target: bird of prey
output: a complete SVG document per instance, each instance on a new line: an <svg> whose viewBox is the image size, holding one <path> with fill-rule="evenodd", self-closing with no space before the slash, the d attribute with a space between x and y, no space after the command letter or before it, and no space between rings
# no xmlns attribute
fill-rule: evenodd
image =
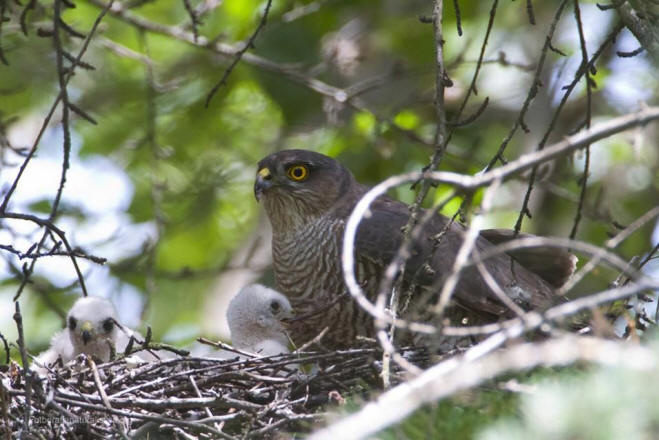
<svg viewBox="0 0 659 440"><path fill-rule="evenodd" d="M287 298L279 292L259 284L254 284L243 287L231 301L227 311L227 319L231 334L232 343L235 348L264 356L270 356L289 352L288 346L290 341L281 320L292 318L292 308Z"/></svg>
<svg viewBox="0 0 659 440"><path fill-rule="evenodd" d="M50 348L38 356L33 364L35 371L46 372L46 366L54 364L59 358L66 363L81 354L93 356L104 362L110 361L110 342L114 348L119 355L124 352L132 335L140 339L139 334L119 324L117 320L116 310L109 300L98 297L81 297L74 303L67 315L66 322L66 328L55 334L52 338Z"/></svg>
<svg viewBox="0 0 659 440"><path fill-rule="evenodd" d="M258 163L254 189L257 200L262 203L272 225L273 232L272 249L276 287L288 297L298 316L308 317L290 328L291 337L296 344L307 342L327 326L329 330L322 341L327 347L338 348L350 345L358 335L374 337L373 319L346 294L340 257L345 225L354 207L369 188L358 183L348 169L332 158L308 150L284 150L269 155ZM573 271L576 258L566 251L546 248L520 250L485 260L485 267L508 297L525 310L546 307L554 300L556 288L564 283ZM437 294L450 271L463 239L465 227L437 213L426 226L421 238L413 244L412 255L406 262L403 288L412 293L410 305L420 308L416 313L427 313L429 298ZM368 297L373 301L384 271L397 252L403 241L402 229L408 222L410 214L408 206L387 196L381 196L370 206L370 215L365 216L358 229L355 244L356 273ZM453 297L462 310L476 312L490 320L513 316L513 312L503 304L476 267L470 266L463 271ZM508 230L483 230L475 243L475 251L482 253L493 245L516 237Z"/></svg>

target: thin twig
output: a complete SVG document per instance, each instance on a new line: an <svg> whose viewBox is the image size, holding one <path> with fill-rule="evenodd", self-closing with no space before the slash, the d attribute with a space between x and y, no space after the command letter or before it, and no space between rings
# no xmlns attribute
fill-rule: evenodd
<svg viewBox="0 0 659 440"><path fill-rule="evenodd" d="M590 170L590 146L585 147L585 157L583 174L580 180L581 187L578 206L575 215L573 226L569 236L571 238L575 238L582 215L582 212L585 201L589 174ZM588 55L586 45L586 40L584 34L579 4L579 0L574 0L574 13L578 31L582 56L582 65L588 64ZM585 128L589 129L591 124L592 102L592 96L590 72L587 68L584 75L586 91L586 111Z"/></svg>
<svg viewBox="0 0 659 440"><path fill-rule="evenodd" d="M565 88L565 92L554 112L551 120L536 149L537 151L541 151L544 147L558 120L559 116L569 97L583 75L585 75L592 67L596 61L608 46L612 44L618 34L622 29L622 24L618 23L590 59L587 63L582 63L580 67L575 74L573 81ZM517 233L521 230L523 219L530 214L528 206L535 181L537 175L538 167L534 166L531 171L528 184L527 190L514 228Z"/></svg>
<svg viewBox="0 0 659 440"><path fill-rule="evenodd" d="M546 36L544 45L540 53L540 55L534 76L531 81L531 85L515 122L508 133L503 140L494 156L485 168L485 172L491 170L498 161L504 163L504 153L509 143L512 139L517 131L521 126L524 131L528 131L524 119L532 101L537 95L541 83L540 78L543 71L547 53L550 47L553 36L561 16L567 0L562 0L553 18Z"/></svg>
<svg viewBox="0 0 659 440"><path fill-rule="evenodd" d="M18 339L17 341L23 367L22 374L25 385L25 405L23 421L23 428L20 433L20 439L24 438L30 432L30 419L32 408L32 376L29 367L29 362L26 350L23 327L23 321L20 309L20 305L18 301L15 301L15 311L13 318L17 327Z"/></svg>
<svg viewBox="0 0 659 440"><path fill-rule="evenodd" d="M205 107L208 108L211 100L215 94L226 82L230 74L244 55L246 51L253 47L256 39L260 31L265 27L268 15L272 4L272 0L267 0L264 12L258 25L252 34L244 44L244 45L240 50L236 52L234 59L224 73L220 80L211 90L207 96L205 103ZM195 33L195 42L197 41L196 32Z"/></svg>

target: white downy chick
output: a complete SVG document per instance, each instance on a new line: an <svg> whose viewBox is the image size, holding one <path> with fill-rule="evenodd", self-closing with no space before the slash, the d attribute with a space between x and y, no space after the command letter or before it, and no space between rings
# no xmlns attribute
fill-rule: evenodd
<svg viewBox="0 0 659 440"><path fill-rule="evenodd" d="M227 318L233 346L238 349L264 356L270 356L290 352L289 347L290 341L282 324L282 320L293 316L292 308L287 298L279 292L259 284L252 284L242 288L236 296L231 301L227 311Z"/></svg>
<svg viewBox="0 0 659 440"><path fill-rule="evenodd" d="M108 342L112 343L117 354L123 353L132 335L141 340L139 334L123 326L119 327L115 308L107 299L96 297L82 297L75 302L67 315L66 328L55 334L52 339L50 348L38 356L33 363L33 369L42 373L46 371L45 366L53 365L60 357L65 364L81 354L98 357L103 363L110 360L110 347Z"/></svg>

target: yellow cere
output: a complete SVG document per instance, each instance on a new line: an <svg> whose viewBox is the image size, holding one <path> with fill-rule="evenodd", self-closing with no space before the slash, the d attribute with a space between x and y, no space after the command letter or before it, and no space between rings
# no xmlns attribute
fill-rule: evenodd
<svg viewBox="0 0 659 440"><path fill-rule="evenodd" d="M265 178L269 177L271 173L270 172L269 168L265 167L259 170L257 174L262 178Z"/></svg>

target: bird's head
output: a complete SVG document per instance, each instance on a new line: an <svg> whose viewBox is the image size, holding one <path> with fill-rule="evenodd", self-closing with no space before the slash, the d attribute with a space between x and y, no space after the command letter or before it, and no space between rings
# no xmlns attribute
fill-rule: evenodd
<svg viewBox="0 0 659 440"><path fill-rule="evenodd" d="M253 284L244 287L232 300L227 311L227 319L234 345L239 346L245 341L249 341L253 343L268 339L281 339L286 341L287 339L282 321L293 317L293 311L290 303L286 297L279 292L259 284Z"/></svg>
<svg viewBox="0 0 659 440"><path fill-rule="evenodd" d="M106 339L114 340L114 335L117 330L116 317L116 313L113 305L106 299L95 297L84 297L77 300L70 310L67 316L67 328L69 332L71 340L77 354L84 353L88 354L95 353L99 344L107 345Z"/></svg>
<svg viewBox="0 0 659 440"><path fill-rule="evenodd" d="M293 225L308 221L310 217L324 216L333 206L336 200L347 192L354 180L352 174L336 160L322 154L305 150L284 150L272 154L261 160L258 164L254 190L257 200L262 202L274 228L280 225Z"/></svg>

